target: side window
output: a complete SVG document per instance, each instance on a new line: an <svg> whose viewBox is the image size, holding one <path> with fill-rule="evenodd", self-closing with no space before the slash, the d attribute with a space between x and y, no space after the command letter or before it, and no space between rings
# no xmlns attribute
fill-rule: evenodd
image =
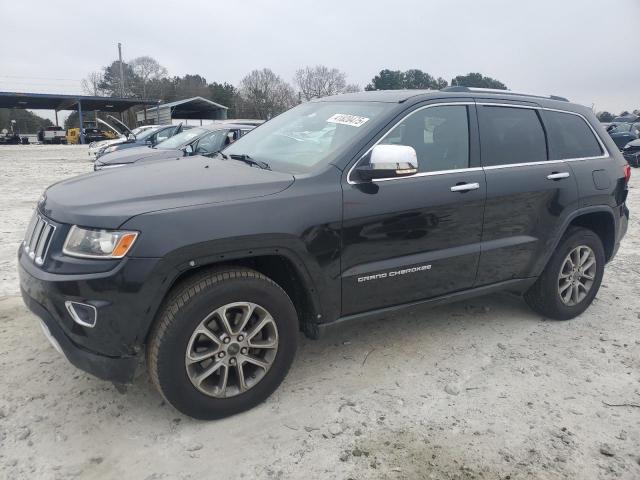
<svg viewBox="0 0 640 480"><path fill-rule="evenodd" d="M550 159L554 160L559 159L567 159L591 157L596 157L603 154L601 147L589 126L586 123L580 116L567 113L548 111L544 111L544 118L547 128L549 143L549 151Z"/></svg>
<svg viewBox="0 0 640 480"><path fill-rule="evenodd" d="M172 134L175 129L173 128L168 128L160 131L155 135L155 143L159 143L167 139L172 136Z"/></svg>
<svg viewBox="0 0 640 480"><path fill-rule="evenodd" d="M386 134L380 144L391 144L412 146L415 150L418 160L419 172L427 172L460 169L469 167L469 130L468 111L465 105L459 106L438 106L421 109L412 114Z"/></svg>
<svg viewBox="0 0 640 480"><path fill-rule="evenodd" d="M545 134L536 110L528 108L482 106L478 109L479 119L482 165L488 166L547 161L547 152Z"/></svg>
<svg viewBox="0 0 640 480"><path fill-rule="evenodd" d="M214 153L218 151L223 147L222 142L224 138L225 132L215 131L205 136L199 140L195 149L195 153L203 155Z"/></svg>

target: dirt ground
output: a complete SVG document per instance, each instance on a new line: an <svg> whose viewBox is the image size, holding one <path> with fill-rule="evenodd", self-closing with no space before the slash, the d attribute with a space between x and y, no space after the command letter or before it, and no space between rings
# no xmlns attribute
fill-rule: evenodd
<svg viewBox="0 0 640 480"><path fill-rule="evenodd" d="M640 225L634 213L640 210L639 178L632 178L629 202L632 216L629 232L616 259L607 267L602 287L592 307L578 319L566 322L547 321L530 311L519 298L497 295L343 328L316 342L303 339L292 371L277 392L257 409L221 421L201 422L184 417L163 402L141 367L135 382L123 396L111 386L74 368L47 343L34 316L27 311L18 295L15 255L34 204L48 184L91 169L85 148L78 146L0 146L0 479L189 479L193 478L252 479L326 478L349 479L640 479L640 288Z"/></svg>

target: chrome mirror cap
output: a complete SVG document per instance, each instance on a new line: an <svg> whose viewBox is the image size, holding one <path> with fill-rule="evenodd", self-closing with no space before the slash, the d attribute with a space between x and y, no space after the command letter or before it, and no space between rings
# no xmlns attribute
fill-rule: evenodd
<svg viewBox="0 0 640 480"><path fill-rule="evenodd" d="M356 170L360 178L365 181L371 181L377 179L402 177L412 175L418 172L418 163L416 151L413 147L404 145L375 145L369 155L369 163L358 167Z"/></svg>

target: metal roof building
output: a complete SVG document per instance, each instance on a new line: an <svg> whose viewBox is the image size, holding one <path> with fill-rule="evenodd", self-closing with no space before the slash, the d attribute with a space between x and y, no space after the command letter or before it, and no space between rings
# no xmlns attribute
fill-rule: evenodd
<svg viewBox="0 0 640 480"><path fill-rule="evenodd" d="M57 126L58 122L57 112L63 110L74 110L78 112L80 125L83 125L83 111L123 112L133 107L143 105L156 105L157 101L146 99L93 96L58 94L25 93L17 92L0 92L0 108L17 109L26 109L35 110L42 109L55 111L56 121ZM81 129L81 143L84 143L84 134Z"/></svg>
<svg viewBox="0 0 640 480"><path fill-rule="evenodd" d="M147 108L145 122L145 114L144 110L136 112L138 124L147 123L171 124L173 119L184 120L226 120L228 107L224 106L199 96L159 105L155 107Z"/></svg>

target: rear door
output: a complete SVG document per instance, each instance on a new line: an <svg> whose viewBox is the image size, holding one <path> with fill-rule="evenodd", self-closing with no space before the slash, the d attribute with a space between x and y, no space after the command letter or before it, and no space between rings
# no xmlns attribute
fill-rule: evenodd
<svg viewBox="0 0 640 480"><path fill-rule="evenodd" d="M419 173L409 177L378 180L370 183L360 183L347 177L343 185L342 314L347 315L429 298L468 288L474 284L479 256L483 214L486 190L483 170L479 167L477 125L473 103L433 104L416 108L387 131L377 143L406 145L415 148L418 157ZM366 154L359 163L369 161Z"/></svg>
<svg viewBox="0 0 640 480"><path fill-rule="evenodd" d="M569 213L577 206L578 196L576 182L569 165L562 159L549 160L546 131L541 120L541 108L535 105L483 103L479 100L477 107L481 147L481 160L486 175L487 193L481 251L476 286L485 285L517 278L525 278L537 275L544 264L545 254L553 245L556 233Z"/></svg>

